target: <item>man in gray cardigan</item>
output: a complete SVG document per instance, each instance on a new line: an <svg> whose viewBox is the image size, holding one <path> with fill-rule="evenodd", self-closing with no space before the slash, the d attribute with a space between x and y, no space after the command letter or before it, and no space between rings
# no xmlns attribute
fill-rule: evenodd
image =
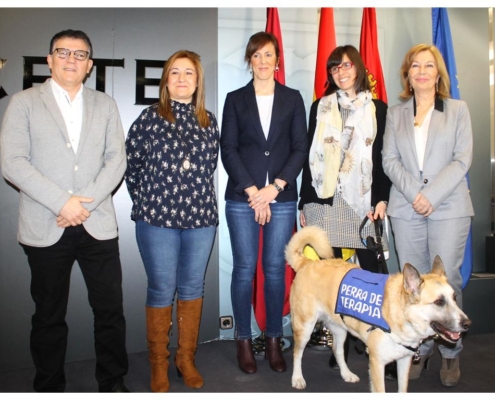
<svg viewBox="0 0 495 400"><path fill-rule="evenodd" d="M32 318L31 351L36 370L33 388L39 392L60 392L65 390L64 364L68 329L65 319L69 292L71 268L75 260L80 266L88 291L88 298L94 314L94 339L97 362L95 375L101 392L128 392L122 379L127 372L128 364L125 342L125 321L122 302L122 274L119 254L117 224L111 193L119 184L126 168L124 140L125 136L115 101L107 95L84 87L83 82L92 67L92 45L87 35L82 31L66 30L56 34L51 41L47 61L51 71L51 78L41 85L20 92L12 97L4 116L0 137L2 171L5 178L18 188L20 195L18 239L27 255L31 273L31 294L35 304L35 312Z"/></svg>

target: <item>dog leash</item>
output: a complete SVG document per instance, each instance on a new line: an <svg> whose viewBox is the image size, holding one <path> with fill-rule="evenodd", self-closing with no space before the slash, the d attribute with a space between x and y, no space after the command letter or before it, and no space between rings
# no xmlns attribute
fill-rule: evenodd
<svg viewBox="0 0 495 400"><path fill-rule="evenodd" d="M374 221L377 249L375 251L379 264L382 266L382 273L389 274L384 254L383 247L383 225L382 220L379 218Z"/></svg>
<svg viewBox="0 0 495 400"><path fill-rule="evenodd" d="M368 216L365 216L361 223L359 230L359 234L361 239L361 242L365 245L367 249L374 252L376 256L381 270L380 273L389 274L384 254L383 247L383 224L382 219L378 218L373 221L375 232L376 240L372 236L368 236L365 241L362 235L362 231L366 225L368 221Z"/></svg>

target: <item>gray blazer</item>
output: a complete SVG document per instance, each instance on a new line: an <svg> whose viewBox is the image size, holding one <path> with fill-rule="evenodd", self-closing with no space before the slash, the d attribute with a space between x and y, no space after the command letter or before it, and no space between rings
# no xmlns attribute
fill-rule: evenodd
<svg viewBox="0 0 495 400"><path fill-rule="evenodd" d="M473 216L474 212L469 192L466 176L471 164L473 148L472 129L468 107L464 101L449 99L437 99L430 121L422 175L418 165L414 135L414 97L406 102L388 109L382 154L384 170L392 182L387 215L410 221L415 213L411 204L420 191L432 204L434 211L429 217L434 220Z"/></svg>
<svg viewBox="0 0 495 400"><path fill-rule="evenodd" d="M56 225L56 217L72 194L94 198L93 203L82 203L92 215L83 224L88 233L100 241L117 237L117 223L111 194L122 179L126 166L125 148L124 143L125 137L116 102L106 94L84 87L83 92L83 119L79 145L76 155L71 147L65 122L54 97L49 80L41 85L19 92L12 97L4 116L0 136L2 170L3 176L20 190L19 222L18 239L21 243L33 246L44 247L54 244L59 240L64 230Z"/></svg>

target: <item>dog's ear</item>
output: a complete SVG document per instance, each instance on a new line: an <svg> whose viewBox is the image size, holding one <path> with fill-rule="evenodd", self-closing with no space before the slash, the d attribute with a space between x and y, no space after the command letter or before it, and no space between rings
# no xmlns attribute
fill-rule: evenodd
<svg viewBox="0 0 495 400"><path fill-rule="evenodd" d="M440 256L437 255L434 260L433 266L431 272L440 276L446 276L445 271L444 265L440 257Z"/></svg>
<svg viewBox="0 0 495 400"><path fill-rule="evenodd" d="M407 263L404 265L403 272L404 288L407 293L413 295L415 298L421 294L422 286L424 281L421 277L418 271L411 265L411 264Z"/></svg>

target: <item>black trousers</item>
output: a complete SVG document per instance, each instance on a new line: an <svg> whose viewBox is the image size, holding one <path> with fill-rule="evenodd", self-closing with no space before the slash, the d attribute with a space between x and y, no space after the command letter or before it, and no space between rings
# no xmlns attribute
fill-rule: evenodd
<svg viewBox="0 0 495 400"><path fill-rule="evenodd" d="M64 371L64 365L67 345L68 327L65 320L68 300L72 266L76 260L82 272L88 292L88 299L94 315L94 336L96 359L97 359L95 376L101 391L110 388L128 372L128 362L125 341L126 324L123 312L122 285L122 275L118 243L118 238L100 241L94 238L81 226L66 228L61 238L56 244L46 247L35 247L22 245L27 256L31 272L31 294L35 304L35 312L32 318L32 327L30 343L31 354L36 368L36 374L33 387L36 392L61 392L65 390L66 381Z"/></svg>

